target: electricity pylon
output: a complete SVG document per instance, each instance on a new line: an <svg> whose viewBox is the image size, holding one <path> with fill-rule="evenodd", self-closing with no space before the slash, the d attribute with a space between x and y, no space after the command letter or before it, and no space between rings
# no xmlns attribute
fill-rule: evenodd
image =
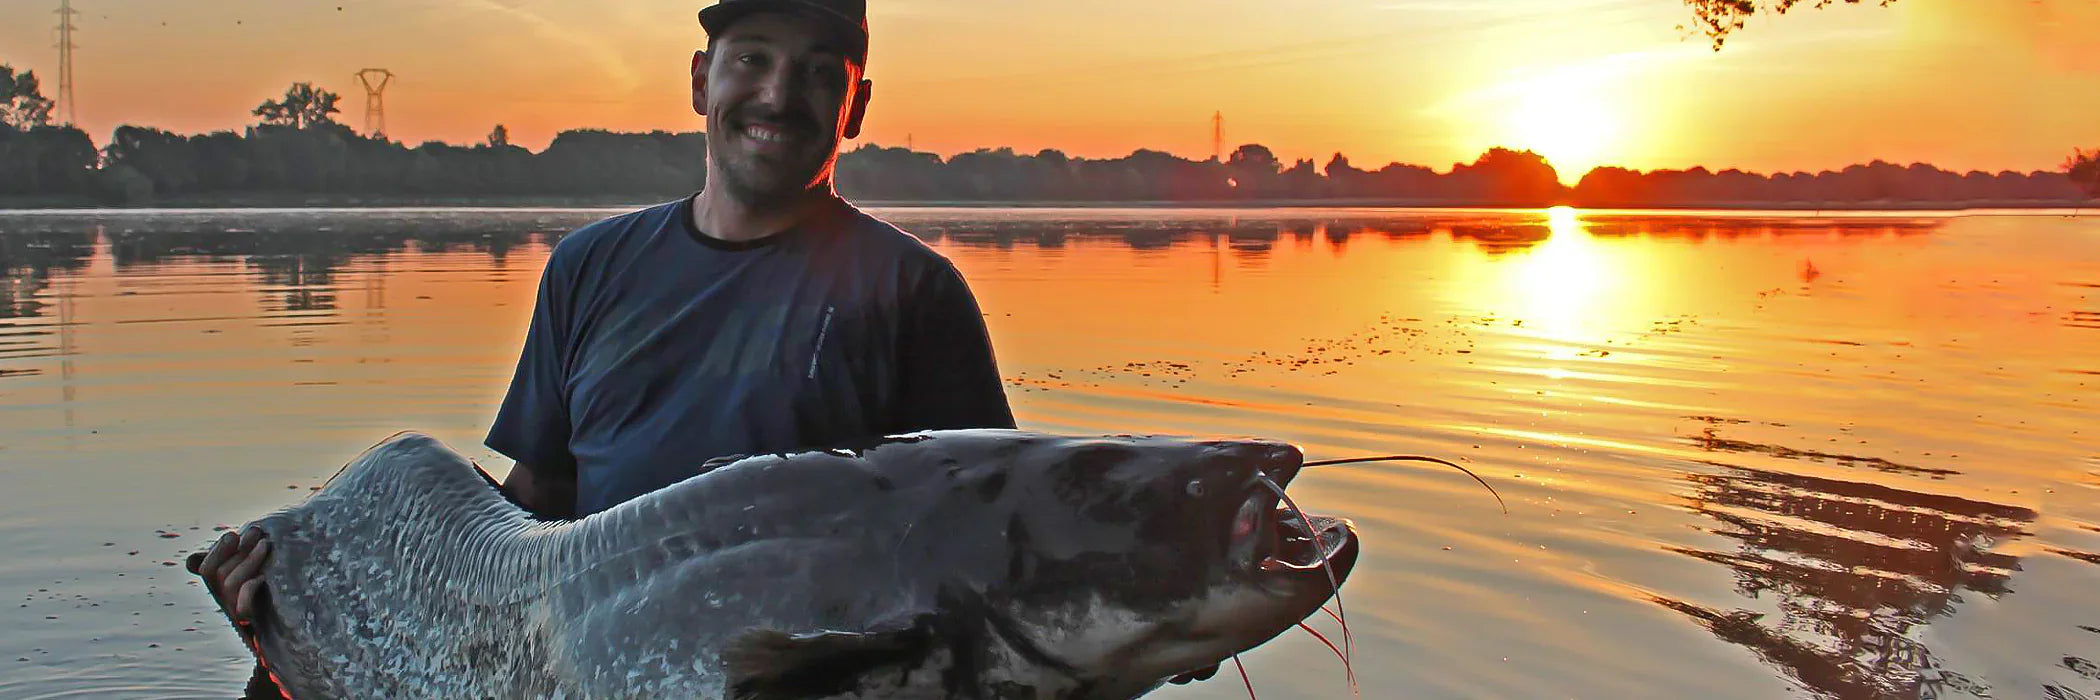
<svg viewBox="0 0 2100 700"><path fill-rule="evenodd" d="M394 76L388 69L367 68L359 71L356 75L365 88L367 94L365 124L369 136L384 139L386 130L383 97L383 91Z"/></svg>

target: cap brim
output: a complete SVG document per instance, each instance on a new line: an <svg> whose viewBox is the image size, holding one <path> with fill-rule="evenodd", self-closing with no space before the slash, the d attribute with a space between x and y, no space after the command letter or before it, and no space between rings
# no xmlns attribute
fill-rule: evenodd
<svg viewBox="0 0 2100 700"><path fill-rule="evenodd" d="M710 37L718 37L735 21L757 13L770 12L793 12L815 19L829 26L847 41L848 57L864 63L868 46L867 30L865 26L823 6L796 0L774 0L767 2L744 1L740 2L723 2L701 9L698 13L699 22Z"/></svg>

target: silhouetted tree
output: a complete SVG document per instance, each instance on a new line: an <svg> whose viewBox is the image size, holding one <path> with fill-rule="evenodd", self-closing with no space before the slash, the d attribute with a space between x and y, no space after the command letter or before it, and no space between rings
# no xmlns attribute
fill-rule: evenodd
<svg viewBox="0 0 2100 700"><path fill-rule="evenodd" d="M340 96L325 90L317 90L310 83L300 82L292 85L286 92L282 101L266 100L251 113L262 118L265 125L304 129L334 122L330 115L340 112L336 105Z"/></svg>
<svg viewBox="0 0 2100 700"><path fill-rule="evenodd" d="M1573 201L1580 206L1603 208L1626 207L1639 207L1653 199L1649 181L1640 173L1617 166L1596 167L1585 174L1576 185L1572 193Z"/></svg>
<svg viewBox="0 0 2100 700"><path fill-rule="evenodd" d="M199 160L189 138L157 129L124 125L116 129L104 151L108 160L143 176L151 187L145 194L156 192L186 192L200 189L198 178L207 170Z"/></svg>
<svg viewBox="0 0 2100 700"><path fill-rule="evenodd" d="M1302 159L1295 162L1293 166L1280 174L1280 185L1281 193L1284 197L1294 199L1316 199L1328 196L1323 178L1310 159Z"/></svg>
<svg viewBox="0 0 2100 700"><path fill-rule="evenodd" d="M1446 206L1544 206L1566 202L1587 206L1644 207L1757 205L1877 206L1919 203L2009 205L2038 201L2058 204L2081 198L2080 185L2092 188L2100 152L2078 151L2059 173L1951 173L1923 164L1901 166L1878 161L1833 172L1763 175L1741 171L1594 169L1573 190L1562 186L1552 165L1534 152L1495 148L1442 174L1420 165L1393 163L1368 172L1337 152L1319 169L1312 160L1283 161L1262 144L1246 144L1221 163L1142 148L1117 158L1079 158L1051 149L1023 155L1009 148L983 149L945 159L936 154L866 145L841 155L837 172L840 191L855 199L886 201L1117 201L1212 202L1344 198ZM459 146L433 141L411 148L387 139L362 136L330 118L336 96L296 84L283 100L266 101L262 123L237 132L183 135L141 126L121 125L99 152L85 134L69 127L0 128L0 194L93 197L116 203L144 203L159 199L211 202L262 195L299 201L504 196L617 197L627 201L683 195L704 186L704 133L567 131L537 154L508 142L507 128L499 126L477 144ZM35 96L34 87L10 73L10 89Z"/></svg>
<svg viewBox="0 0 2100 700"><path fill-rule="evenodd" d="M58 127L49 124L53 102L41 95L39 81L33 72L16 73L11 66L0 65L0 194L85 194L91 192L99 156L92 142L84 132L70 126Z"/></svg>
<svg viewBox="0 0 2100 700"><path fill-rule="evenodd" d="M942 180L944 171L943 164L938 155L901 148L887 148L870 144L841 155L837 168L838 188L850 196L878 200L935 200L943 198L947 190Z"/></svg>
<svg viewBox="0 0 2100 700"><path fill-rule="evenodd" d="M1351 198L1374 197L1374 181L1370 174L1353 166L1347 157L1337 151L1331 158L1323 170L1328 187L1333 196Z"/></svg>
<svg viewBox="0 0 2100 700"><path fill-rule="evenodd" d="M691 192L701 186L704 175L705 139L702 133L676 134L661 131L644 134L618 134L598 129L562 132L536 159L546 164L539 171L543 176L542 185L554 191L591 194L634 194L667 195Z"/></svg>
<svg viewBox="0 0 2100 700"><path fill-rule="evenodd" d="M2064 162L2064 167L2072 182L2081 188L2089 197L2100 197L2100 149L2089 151L2078 149Z"/></svg>
<svg viewBox="0 0 2100 700"><path fill-rule="evenodd" d="M1361 175L1365 172L1354 167L1346 156L1336 151L1331 157L1326 165L1322 170L1327 177L1332 178L1338 175L1345 175L1352 176Z"/></svg>
<svg viewBox="0 0 2100 700"><path fill-rule="evenodd" d="M995 150L982 149L954 156L946 163L957 179L962 199L985 200L1016 200L1039 196L1032 190L1046 179L1043 173L1035 172L1035 158L1017 156L1011 148L1002 148Z"/></svg>
<svg viewBox="0 0 2100 700"><path fill-rule="evenodd" d="M17 74L11 66L0 63L0 126L17 131L27 131L36 127L48 125L54 102L41 95L39 82L33 70Z"/></svg>
<svg viewBox="0 0 2100 700"><path fill-rule="evenodd" d="M1275 196L1278 187L1276 181L1281 169L1281 164L1272 151L1265 146L1257 144L1246 144L1237 148L1228 157L1225 164L1228 173L1236 189L1247 198L1269 198Z"/></svg>
<svg viewBox="0 0 2100 700"><path fill-rule="evenodd" d="M92 142L85 133L75 128L43 125L26 130L0 129L0 194L89 194L99 157Z"/></svg>
<svg viewBox="0 0 2100 700"><path fill-rule="evenodd" d="M1519 151L1496 147L1483 154L1472 163L1455 165L1448 177L1458 189L1453 193L1472 202L1505 206L1533 207L1557 204L1564 190L1553 167L1541 156L1529 150Z"/></svg>
<svg viewBox="0 0 2100 700"><path fill-rule="evenodd" d="M1776 15L1783 14L1800 4L1803 0L1684 0L1686 4L1693 11L1698 28L1712 40L1714 49L1718 52L1729 34L1743 29L1747 19L1761 11ZM1823 8L1840 0L1811 0L1814 8ZM1878 0L1878 5L1885 6L1892 4L1896 0ZM1862 0L1841 0L1846 4L1859 4Z"/></svg>
<svg viewBox="0 0 2100 700"><path fill-rule="evenodd" d="M2072 177L2063 173L1971 172L1961 176L1923 163L1903 166L1877 161L1833 172L1776 174L1768 177L1731 169L1713 173L1701 168L1639 172L1616 167L1599 167L1584 176L1571 193L1572 204L1585 207L1649 207L1754 205L1879 206L1929 203L1938 205L1969 206L2015 205L2028 201L2062 202L2080 197Z"/></svg>
<svg viewBox="0 0 2100 700"><path fill-rule="evenodd" d="M246 142L249 164L248 186L264 191L316 193L336 191L353 191L347 178L350 140L364 140L345 126L333 121L306 128L269 124L248 128Z"/></svg>

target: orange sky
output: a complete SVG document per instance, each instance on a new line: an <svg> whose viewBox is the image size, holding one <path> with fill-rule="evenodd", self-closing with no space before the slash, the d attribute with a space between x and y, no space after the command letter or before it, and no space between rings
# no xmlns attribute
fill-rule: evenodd
<svg viewBox="0 0 2100 700"><path fill-rule="evenodd" d="M1495 144L1537 149L1568 171L1606 162L1646 168L1704 165L1765 171L1833 168L1865 160L1927 161L1952 169L2054 169L2075 146L2100 147L2100 37L2080 28L2100 27L2100 0L1902 0L1892 7L1842 6L1756 22L1718 54L1675 28L1691 18L1679 0L1338 0L1320 3L1231 0L988 2L981 0L872 0L874 102L865 140L945 153L1002 145L1102 157L1146 147L1207 158L1212 111L1225 113L1228 144L1262 142L1286 158L1325 158L1341 150L1362 168L1399 160L1444 169ZM153 3L77 0L79 120L100 141L121 122L189 132L240 127L254 105L302 79L345 95L343 122L361 127L364 101L352 73L385 66L401 76L387 92L388 132L398 140L474 142L502 122L517 142L537 149L563 128L697 130L684 90L688 54L701 40L693 2L546 0L173 0ZM54 0L11 0L0 7L0 62L36 70L55 91Z"/></svg>

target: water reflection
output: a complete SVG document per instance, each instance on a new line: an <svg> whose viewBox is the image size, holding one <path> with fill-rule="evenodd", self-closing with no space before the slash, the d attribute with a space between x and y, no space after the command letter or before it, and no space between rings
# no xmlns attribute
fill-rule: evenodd
<svg viewBox="0 0 2100 700"><path fill-rule="evenodd" d="M1226 236L1230 250L1243 267L1260 262L1267 257L1279 235L1278 231L1273 228L1264 228L1240 226L1228 231Z"/></svg>
<svg viewBox="0 0 2100 700"><path fill-rule="evenodd" d="M1366 227L1359 224L1337 223L1329 226L1323 231L1330 250L1338 254L1345 252L1349 238L1357 233L1367 231Z"/></svg>
<svg viewBox="0 0 2100 700"><path fill-rule="evenodd" d="M1552 237L1552 227L1538 222L1511 223L1483 222L1460 222L1447 227L1452 238L1474 242L1481 251L1492 257L1530 249Z"/></svg>
<svg viewBox="0 0 2100 700"><path fill-rule="evenodd" d="M1351 236L1380 236L1392 241L1441 236L1471 242L1491 257L1532 250L1566 231L1581 230L1598 237L1638 236L1679 239L1730 239L1771 236L1885 237L1924 234L1942 226L1943 219L1918 217L1855 217L1807 220L1777 217L1587 213L1559 206L1544 213L1529 211L1375 211L1356 216L1299 217L1286 212L1258 211L1214 219L1168 210L1156 214L1111 210L1071 214L961 220L952 211L900 209L881 213L929 243L949 242L979 248L1011 249L1021 244L1050 249L1064 246L1068 236L1119 239L1132 249L1154 249L1177 244L1203 242L1222 234L1234 249L1256 258L1287 238L1306 246L1323 237L1333 250L1343 250Z"/></svg>
<svg viewBox="0 0 2100 700"><path fill-rule="evenodd" d="M336 298L332 284L334 268L347 258L317 255L313 256L275 256L250 258L248 265L259 270L264 287L258 290L265 298L265 310L271 312L333 311L336 307Z"/></svg>
<svg viewBox="0 0 2100 700"><path fill-rule="evenodd" d="M1676 552L1732 569L1738 594L1777 608L1777 619L1749 609L1726 610L1657 596L1654 601L1689 617L1722 640L1742 646L1810 688L1833 697L1935 697L1952 690L1989 695L1980 682L1940 666L1932 650L1919 640L1923 624L1954 612L1963 589L1994 597L2011 593L2007 580L2020 568L2017 557L1988 551L1996 543L2024 536L2037 514L2029 509L1885 486L1711 463L1719 472L1687 475L1697 491L1689 497L1694 510L1720 523L1709 531L1739 542L1735 552L1673 547Z"/></svg>
<svg viewBox="0 0 2100 700"><path fill-rule="evenodd" d="M1516 240L1528 240L1540 227L1546 231L1543 242L1514 264L1516 268L1501 277L1512 287L1502 295L1511 301L1505 305L1517 317L1533 319L1556 338L1571 339L1588 326L1587 317L1608 311L1609 307L1601 303L1624 292L1618 288L1647 277L1617 264L1605 254L1574 211L1563 207L1549 211L1548 226L1527 228L1525 236ZM1483 243L1483 251L1495 252Z"/></svg>
<svg viewBox="0 0 2100 700"><path fill-rule="evenodd" d="M2069 671L2085 681L2100 682L2100 664L2083 657L2072 655L2064 655L2059 662L2059 667ZM2090 697L2070 688L2047 683L2044 687L2046 697L2069 700ZM2100 635L2100 628L2080 624L2079 629L2088 633Z"/></svg>
<svg viewBox="0 0 2100 700"><path fill-rule="evenodd" d="M0 236L0 360L57 356L64 358L57 369L65 383L66 399L72 398L73 297L68 291L52 289L54 274L66 274L84 267L95 244L96 232L92 229L85 231L41 231L18 236ZM0 367L0 379L42 375L45 367ZM38 322L40 317L56 315L58 323Z"/></svg>
<svg viewBox="0 0 2100 700"><path fill-rule="evenodd" d="M499 258L510 249L531 239L531 231L505 228L482 230L453 230L406 229L359 230L363 226L345 226L340 222L332 226L288 226L257 230L206 230L192 229L114 232L109 235L112 255L119 269L145 268L180 260L243 261L255 266L270 284L300 284L302 280L319 280L350 259L363 256L381 256L404 252L412 246L416 252L485 252Z"/></svg>
<svg viewBox="0 0 2100 700"><path fill-rule="evenodd" d="M2082 561L2093 564L2100 565L2100 553L2088 552L2063 548L2045 547L2045 550L2058 555Z"/></svg>
<svg viewBox="0 0 2100 700"><path fill-rule="evenodd" d="M1939 220L1931 218L1883 217L1841 217L1837 218L1737 216L1725 217L1703 217L1695 216L1665 217L1602 213L1584 215L1591 234L1604 237L1633 236L1669 238L1732 240L1757 237L1764 238L1809 236L1870 237L1888 238L1926 234L1940 227Z"/></svg>
<svg viewBox="0 0 2100 700"><path fill-rule="evenodd" d="M0 319L34 317L42 315L44 307L51 303L46 294L54 271L63 272L77 270L85 265L95 243L94 229L83 231L46 231L15 235L0 235Z"/></svg>
<svg viewBox="0 0 2100 700"><path fill-rule="evenodd" d="M1937 479L1960 474L1957 470L1897 463L1881 457L1843 454L1811 449L1806 450L1775 444L1760 443L1724 437L1719 434L1718 425L1743 422L1709 416L1690 416L1691 419L1707 423L1707 427L1690 441L1704 451L1762 455L1774 458L1829 463L1852 468L1865 468L1890 473L1912 474Z"/></svg>
<svg viewBox="0 0 2100 700"><path fill-rule="evenodd" d="M2061 324L2066 327L2088 329L2100 329L2100 306L2088 308L2075 308L2066 311ZM2078 281L2076 282L2065 282L2064 286L2078 290L2082 307L2091 304L2100 304L2100 284Z"/></svg>
<svg viewBox="0 0 2100 700"><path fill-rule="evenodd" d="M132 216L32 217L0 223L0 359L69 356L67 345L76 323L66 317L73 304L98 292L66 285L65 278L85 275L100 249L120 276L118 295L157 295L178 299L239 290L256 295L262 317L281 317L270 325L327 325L339 322L310 318L336 315L345 285L363 285L368 309L383 308L384 268L359 272L346 282L345 270L406 253L487 253L496 269L510 250L538 238L550 245L563 232L598 218L591 212L535 213L493 212L483 220L468 217L378 213L283 213L271 215L178 212L149 218ZM0 367L0 378L42 375L47 367ZM245 285L229 286L222 280L229 271L250 279ZM60 368L70 376L70 361Z"/></svg>
<svg viewBox="0 0 2100 700"><path fill-rule="evenodd" d="M473 230L452 226L420 229L395 229L389 220L347 219L320 225L282 225L260 230L192 228L155 231L125 231L109 236L112 253L119 270L142 270L189 261L239 261L259 282L253 287L265 315L333 316L345 283L339 276L346 267L411 251L423 254L470 252L487 253L498 266L509 250L530 240L532 233L516 229ZM382 284L383 270L362 277L368 287ZM374 289L365 289L367 300L377 300ZM315 325L316 321L299 321L304 325Z"/></svg>
<svg viewBox="0 0 2100 700"><path fill-rule="evenodd" d="M2099 638L2064 640L2011 614L1981 614L1978 596L2020 592L1994 611L2045 609L2066 622L2100 623L2080 594L2100 576L2086 529L2065 537L2062 518L2100 522L2069 495L2091 483L2090 392L2100 334L2058 327L2095 310L2100 251L2087 223L1946 219L1929 246L1907 238L1941 222L1910 216L1764 220L1748 215L1343 210L886 210L878 213L931 241L969 275L991 325L1023 424L1058 431L1267 434L1338 455L1417 451L1466 457L1512 488L1513 518L1444 507L1416 482L1371 471L1336 472L1307 483L1383 532L1362 569L1365 618L1357 664L1366 690L1415 684L1420 694L1465 697L1929 696L1989 680L1999 697L2038 692L2037 670L2090 694L2080 680ZM201 601L173 569L177 609L147 599L138 619L94 587L143 595L131 543L86 532L127 530L159 548L154 529L199 513L277 505L313 466L284 456L365 444L397 428L433 429L472 447L502 394L548 242L611 211L0 215L0 491L15 494L0 532L32 543L7 555L118 542L115 563L85 573L129 574L0 608L0 659L34 659L15 676L82 694L45 659L72 656L77 668L134 656L201 667L196 636L231 639L190 610ZM1284 641L1253 660L1262 697L1333 697L1344 680L1319 674L1262 673L1314 661ZM0 574L8 593L68 578L50 557L14 556ZM1783 416L1789 426L1700 418L1716 430L1700 437L1683 415ZM1662 456L1702 449L1713 464L1689 481ZM2038 515L1932 494L2052 504L2047 526ZM239 498L216 484L229 475L284 475ZM1626 582L1593 595L1567 588L1568 572ZM1198 686L1184 698L1243 698L1236 681ZM114 676L168 694L163 675L121 670ZM1660 591L1662 607L1595 604ZM204 673L229 690L230 667Z"/></svg>
<svg viewBox="0 0 2100 700"><path fill-rule="evenodd" d="M1208 258L1209 288L1216 292L1230 269L1265 270L1281 252L1344 251L1352 240L1368 238L1419 243L1430 239L1463 242L1482 255L1460 258L1456 284L1510 314L1533 321L1532 332L1563 343L1550 359L1570 360L1603 329L1637 322L1661 289L1651 266L1611 236L1726 238L1763 235L1886 236L1931 230L1940 220L1902 216L1812 220L1734 216L1597 214L1561 208L1542 213L1527 211L1238 210L1142 212L1122 210L891 210L880 213L928 241L966 249L1062 251L1086 241L1115 241L1143 255L1195 248ZM253 295L255 312L276 326L337 324L345 306L377 311L385 306L385 281L401 272L386 267L408 253L484 252L498 269L510 249L536 240L551 245L565 232L615 212L590 210L350 211L186 211L55 216L0 216L0 359L60 355L65 323L4 321L56 316L62 301L94 294L78 289L56 294L53 282L86 267L100 244L121 278L118 294L162 294L173 300L233 291ZM293 330L293 344L313 343L312 328ZM39 373L39 367L7 367L7 377ZM228 274L247 278L242 285L225 285ZM2072 310L2073 326L2085 317Z"/></svg>

